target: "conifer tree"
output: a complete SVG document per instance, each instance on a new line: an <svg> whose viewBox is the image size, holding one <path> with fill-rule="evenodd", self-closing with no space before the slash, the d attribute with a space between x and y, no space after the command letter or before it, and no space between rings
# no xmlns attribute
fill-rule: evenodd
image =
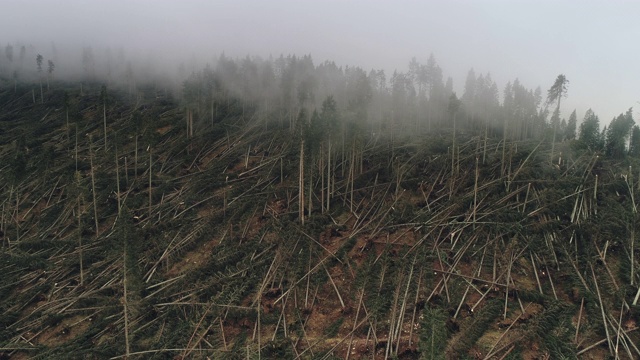
<svg viewBox="0 0 640 360"><path fill-rule="evenodd" d="M567 140L571 140L575 139L576 135L577 119L576 110L574 109L569 118L565 131L565 137Z"/></svg>
<svg viewBox="0 0 640 360"><path fill-rule="evenodd" d="M640 157L640 128L638 125L634 125L631 131L631 134L629 148L629 155L633 157Z"/></svg>
<svg viewBox="0 0 640 360"><path fill-rule="evenodd" d="M49 90L49 79L52 78L55 66L52 60L48 60L48 69L47 86L47 90Z"/></svg>
<svg viewBox="0 0 640 360"><path fill-rule="evenodd" d="M631 135L631 131L635 123L632 115L634 111L630 108L625 114L621 114L612 120L605 134L606 135L605 144L605 149L607 156L618 158L623 157L626 153L626 145L628 140Z"/></svg>
<svg viewBox="0 0 640 360"><path fill-rule="evenodd" d="M7 59L10 63L13 62L13 46L10 44L8 44L5 48L5 55Z"/></svg>
<svg viewBox="0 0 640 360"><path fill-rule="evenodd" d="M42 78L41 74L42 72L42 68L43 56L40 54L38 54L36 58L37 65L37 69L39 76L40 83L41 103L44 103L43 97Z"/></svg>
<svg viewBox="0 0 640 360"><path fill-rule="evenodd" d="M600 134L599 119L597 115L590 109L586 113L583 121L580 125L579 140L583 147L589 148L593 151L597 151L600 150Z"/></svg>
<svg viewBox="0 0 640 360"><path fill-rule="evenodd" d="M553 85L548 91L547 100L547 104L551 104L556 103L556 109L554 114L557 113L558 115L558 121L552 121L553 130L553 134L551 154L551 158L553 158L556 138L559 122L560 107L562 98L567 96L567 86L569 82L563 73L557 76L557 77Z"/></svg>
<svg viewBox="0 0 640 360"><path fill-rule="evenodd" d="M36 58L37 65L37 69L38 73L40 73L42 72L42 68L43 56L40 54L38 54Z"/></svg>

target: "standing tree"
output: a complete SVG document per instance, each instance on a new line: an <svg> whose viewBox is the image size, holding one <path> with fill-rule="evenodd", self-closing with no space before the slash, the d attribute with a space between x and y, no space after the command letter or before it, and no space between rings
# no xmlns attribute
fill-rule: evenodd
<svg viewBox="0 0 640 360"><path fill-rule="evenodd" d="M52 60L48 60L48 71L47 84L47 88L49 92L49 79L52 78L55 66Z"/></svg>
<svg viewBox="0 0 640 360"><path fill-rule="evenodd" d="M90 79L92 79L94 74L94 67L95 65L93 51L91 47L84 47L82 53L82 61L86 77Z"/></svg>
<svg viewBox="0 0 640 360"><path fill-rule="evenodd" d="M25 148L25 139L23 134L15 143L15 154L8 165L8 171L10 188L8 204L12 204L13 195L15 194L15 214L19 214L20 202L20 185L27 176L28 160L29 159L24 150ZM20 240L20 225L19 216L13 216L15 221L16 233L16 241Z"/></svg>
<svg viewBox="0 0 640 360"><path fill-rule="evenodd" d="M636 158L640 157L640 128L638 125L634 125L631 131L631 135L629 147L629 155Z"/></svg>
<svg viewBox="0 0 640 360"><path fill-rule="evenodd" d="M326 147L327 170L326 187L327 190L325 199L326 203L325 209L328 213L330 210L330 204L333 193L332 188L333 190L334 183L332 180L334 176L332 165L332 137L333 137L340 120L336 102L332 96L329 96L323 101L320 116L322 124L322 134Z"/></svg>
<svg viewBox="0 0 640 360"><path fill-rule="evenodd" d="M631 134L632 129L635 124L633 117L633 111L631 107L625 114L621 114L612 120L606 132L606 140L605 150L607 155L612 157L619 158L624 157L627 151L626 146L627 143Z"/></svg>
<svg viewBox="0 0 640 360"><path fill-rule="evenodd" d="M437 63L433 54L430 54L424 69L426 81L428 89L428 97L429 95L427 114L428 112L428 129L430 132L431 127L438 103L441 97L442 88L444 88L442 77L442 71Z"/></svg>
<svg viewBox="0 0 640 360"><path fill-rule="evenodd" d="M24 45L22 47L21 45L19 57L20 66L21 68L23 64L26 57L26 49Z"/></svg>
<svg viewBox="0 0 640 360"><path fill-rule="evenodd" d="M83 241L83 235L84 224L81 217L84 215L85 199L85 189L87 188L86 184L83 184L83 180L80 172L76 171L74 175L74 181L71 185L70 189L70 193L76 200L77 212L76 216L77 220L78 251L79 259L80 281L80 285L84 285L84 276Z"/></svg>
<svg viewBox="0 0 640 360"><path fill-rule="evenodd" d="M579 141L584 147L588 148L593 151L600 150L601 145L600 136L599 119L597 115L590 109L585 113L584 121L580 125Z"/></svg>
<svg viewBox="0 0 640 360"><path fill-rule="evenodd" d="M70 140L70 133L69 118L70 98L69 94L66 90L64 93L63 99L63 103L65 111L66 129L67 141L69 150L71 145Z"/></svg>
<svg viewBox="0 0 640 360"><path fill-rule="evenodd" d="M89 134L89 151L90 163L91 185L92 191L94 216L95 230L95 235L97 239L99 235L99 223L97 211L97 202L95 174L95 170L94 163L93 142L91 134Z"/></svg>
<svg viewBox="0 0 640 360"><path fill-rule="evenodd" d="M42 81L42 77L41 72L42 74L42 68L43 56L40 54L38 54L36 58L37 66L37 70L39 75L40 85L41 101L43 104L43 96Z"/></svg>
<svg viewBox="0 0 640 360"><path fill-rule="evenodd" d="M5 48L5 55L6 57L10 63L13 62L13 46L10 44L8 44Z"/></svg>
<svg viewBox="0 0 640 360"><path fill-rule="evenodd" d="M451 116L452 117L453 129L452 152L451 150L452 158L452 174L455 174L454 167L455 162L456 142L456 116L461 103L461 102L457 97L455 92L450 95L448 109Z"/></svg>
<svg viewBox="0 0 640 360"><path fill-rule="evenodd" d="M475 101L477 97L476 91L478 90L478 83L481 78L476 78L476 76L473 68L469 70L466 78L464 92L460 100L465 106L467 117L467 122L472 123L475 118L476 108Z"/></svg>
<svg viewBox="0 0 640 360"><path fill-rule="evenodd" d="M36 58L37 66L37 70L40 74L42 72L42 68L43 56L40 54L38 54Z"/></svg>
<svg viewBox="0 0 640 360"><path fill-rule="evenodd" d="M565 131L565 139L569 140L573 140L576 136L577 120L576 110L574 109L569 118Z"/></svg>
<svg viewBox="0 0 640 360"><path fill-rule="evenodd" d="M105 152L107 149L107 120L106 116L107 96L107 88L104 84L101 88L100 99L102 100L103 104L103 117L104 139L104 146Z"/></svg>
<svg viewBox="0 0 640 360"><path fill-rule="evenodd" d="M567 86L569 82L563 74L557 75L557 77L553 85L548 91L547 100L547 104L551 104L556 103L556 109L554 113L558 115L556 121L552 121L553 131L553 135L551 155L551 159L553 159L553 156L559 119L561 100L562 98L567 96Z"/></svg>
<svg viewBox="0 0 640 360"><path fill-rule="evenodd" d="M297 126L299 130L300 147L299 164L299 218L302 225L304 225L304 207L305 203L304 194L304 160L305 134L307 126L308 126L306 113L304 108L301 108L298 117Z"/></svg>
<svg viewBox="0 0 640 360"><path fill-rule="evenodd" d="M200 103L199 98L200 100L201 86L202 84L200 79L194 74L183 82L183 101L185 105L186 111L187 139L193 137L194 112L199 113Z"/></svg>
<svg viewBox="0 0 640 360"><path fill-rule="evenodd" d="M14 95L17 91L17 87L18 71L16 70L14 70L12 76L14 83Z"/></svg>

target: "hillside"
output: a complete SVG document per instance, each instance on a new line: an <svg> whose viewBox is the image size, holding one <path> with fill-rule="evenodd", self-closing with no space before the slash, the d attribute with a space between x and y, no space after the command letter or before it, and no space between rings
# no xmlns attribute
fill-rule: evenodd
<svg viewBox="0 0 640 360"><path fill-rule="evenodd" d="M192 113L187 94L180 100L160 86L142 86L134 93L93 84L54 82L41 98L35 85L22 84L0 87L1 252L0 263L0 359L208 359L479 359L640 358L638 247L635 232L639 227L635 192L640 191L640 169L635 158L614 159L580 148L573 139L551 143L551 136L512 140L497 130L447 127L427 132L352 124L336 126L331 134L314 127L311 113L277 122L257 106L227 94L206 119ZM320 118L327 118L332 104L325 102Z"/></svg>

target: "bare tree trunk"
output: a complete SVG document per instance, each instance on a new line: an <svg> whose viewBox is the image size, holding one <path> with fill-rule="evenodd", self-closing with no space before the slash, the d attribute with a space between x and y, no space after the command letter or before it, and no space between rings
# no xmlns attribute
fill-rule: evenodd
<svg viewBox="0 0 640 360"><path fill-rule="evenodd" d="M553 162L553 158L555 146L556 138L557 126L558 125L554 123L553 128L552 149L551 147L551 150L550 161Z"/></svg>
<svg viewBox="0 0 640 360"><path fill-rule="evenodd" d="M99 235L99 227L97 211L97 203L95 183L95 175L93 163L93 158L92 141L90 137L90 167L91 171L92 193L93 201L94 215L95 227L96 239Z"/></svg>
<svg viewBox="0 0 640 360"><path fill-rule="evenodd" d="M473 219L473 226L475 230L476 224L477 202L478 183L479 175L479 159L480 158L476 157L476 169L475 173L474 194L474 198Z"/></svg>
<svg viewBox="0 0 640 360"><path fill-rule="evenodd" d="M507 129L507 121L505 116L505 118L503 128L502 152L501 167L501 176L504 176L506 171L506 165L505 161L506 149Z"/></svg>
<svg viewBox="0 0 640 360"><path fill-rule="evenodd" d="M66 112L66 125L67 143L66 147L68 151L69 150L70 142L70 136L69 131L70 133L69 122L69 111L67 107Z"/></svg>
<svg viewBox="0 0 640 360"><path fill-rule="evenodd" d="M148 200L149 204L148 213L149 218L151 217L152 201L152 150L150 146L149 149L149 170L148 195Z"/></svg>
<svg viewBox="0 0 640 360"><path fill-rule="evenodd" d="M560 121L560 107L562 95L561 91L559 97L558 95L557 106L556 111L558 115L557 121L553 124L553 136L551 154L551 162L553 162L553 158L555 145L556 137L557 127Z"/></svg>
<svg viewBox="0 0 640 360"><path fill-rule="evenodd" d="M103 107L103 118L104 136L104 146L105 152L107 149L107 127L106 108L106 100L104 100Z"/></svg>
<svg viewBox="0 0 640 360"><path fill-rule="evenodd" d="M302 225L304 225L304 204L305 206L304 197L304 140L301 141L300 149L299 172L299 217Z"/></svg>
<svg viewBox="0 0 640 360"><path fill-rule="evenodd" d="M0 223L0 231L5 232L5 205L3 202L2 209ZM5 241L3 236L2 241L2 245L1 243L0 247L4 248Z"/></svg>
<svg viewBox="0 0 640 360"><path fill-rule="evenodd" d="M84 279L83 257L82 240L82 230L81 215L81 211L80 196L78 196L77 200L78 212L77 216L78 228L79 261L80 275L80 285L83 285ZM77 188L81 191L80 187Z"/></svg>
<svg viewBox="0 0 640 360"><path fill-rule="evenodd" d="M75 129L75 169L77 173L78 171L78 125L76 122Z"/></svg>
<svg viewBox="0 0 640 360"><path fill-rule="evenodd" d="M312 210L312 184L313 186L312 179L313 172L314 171L310 170L308 176L309 179L308 184L308 208L307 215L310 216L311 216Z"/></svg>
<svg viewBox="0 0 640 360"><path fill-rule="evenodd" d="M485 124L484 145L483 152L483 164L487 163L486 162L487 143L488 131L488 126L489 125Z"/></svg>
<svg viewBox="0 0 640 360"><path fill-rule="evenodd" d="M452 165L451 167L452 171L452 180L453 180L455 173L455 168L454 164L455 160L455 156L456 138L456 114L454 111L453 116L453 133L452 150L451 155L452 153L452 159L451 157Z"/></svg>
<svg viewBox="0 0 640 360"><path fill-rule="evenodd" d="M350 171L349 177L350 179L348 186L349 185L351 186L350 195L350 210L353 214L354 208L353 210L354 194L354 182L356 162L355 145L355 140L352 146L352 151Z"/></svg>
<svg viewBox="0 0 640 360"><path fill-rule="evenodd" d="M19 186L17 186L15 192L15 199L16 203L15 210L15 216L14 216L16 228L16 241L17 243L20 239L20 220L19 222L20 214L19 209L20 201L20 197Z"/></svg>
<svg viewBox="0 0 640 360"><path fill-rule="evenodd" d="M325 212L325 202L324 200L325 196L324 185L325 187L324 166L324 153L322 145L320 149L319 168L318 173L319 173L321 181L320 187L321 191L321 199L320 197L321 211L323 215Z"/></svg>
<svg viewBox="0 0 640 360"><path fill-rule="evenodd" d="M128 163L126 155L124 158L125 181L125 185L127 188L129 184L128 171Z"/></svg>
<svg viewBox="0 0 640 360"><path fill-rule="evenodd" d="M326 207L326 211L329 212L330 210L331 187L331 140L330 138L328 143L327 160L327 186Z"/></svg>
<svg viewBox="0 0 640 360"><path fill-rule="evenodd" d="M185 110L185 119L187 138L189 138L189 110L187 107Z"/></svg>
<svg viewBox="0 0 640 360"><path fill-rule="evenodd" d="M121 208L120 188L119 167L118 155L117 146L116 148L116 153L115 157L116 165L116 178L117 200L118 212L118 216L120 216Z"/></svg>
<svg viewBox="0 0 640 360"><path fill-rule="evenodd" d="M635 237L635 230L633 222L632 222L631 226L632 226L631 230L630 239L630 260L631 264L630 269L630 283L633 287L634 283L634 281L635 271L634 273L635 263L634 253L635 249L634 247Z"/></svg>
<svg viewBox="0 0 640 360"><path fill-rule="evenodd" d="M128 306L127 295L127 269L126 264L127 262L126 257L127 259L126 246L127 240L125 235L125 240L123 255L123 306L124 322L125 344L125 359L129 358L130 351L129 336Z"/></svg>
<svg viewBox="0 0 640 360"><path fill-rule="evenodd" d="M15 215L11 214L12 204L12 199L14 192L14 185L11 185L10 189L9 198L7 204L8 210L10 214L9 215L9 220L10 222L12 217L15 222L17 235L17 237L16 241L19 240L19 223L17 214ZM7 243L9 248L10 248L10 244L8 236L7 237ZM17 211L18 206L16 205L16 211L15 209L16 213ZM16 200L16 204L18 203L17 198Z"/></svg>
<svg viewBox="0 0 640 360"><path fill-rule="evenodd" d="M190 110L189 113L189 138L193 137L193 111Z"/></svg>

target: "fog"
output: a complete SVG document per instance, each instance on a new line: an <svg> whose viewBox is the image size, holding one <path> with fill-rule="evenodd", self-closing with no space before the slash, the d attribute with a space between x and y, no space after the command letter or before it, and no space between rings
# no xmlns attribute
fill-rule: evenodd
<svg viewBox="0 0 640 360"><path fill-rule="evenodd" d="M27 64L35 69L35 53L41 53L45 59L55 59L58 74L70 74L81 67L82 49L91 46L97 60L120 56L137 63L154 65L155 73L165 73L169 78L181 63L189 69L195 69L213 61L222 53L231 57L254 55L265 58L291 54L310 54L316 65L330 59L340 66L357 66L367 70L384 69L389 79L394 70L405 72L412 57L425 64L431 53L436 57L445 77L453 77L453 90L462 95L466 74L472 67L476 74L490 73L501 93L506 83L517 78L528 88L541 87L544 94L561 72L569 79L568 97L562 103L562 116L566 118L573 109L577 109L579 120L590 107L606 124L615 116L638 104L636 81L640 78L636 43L640 36L640 3L633 1L384 1L296 1L292 0L234 1L64 0L3 0L0 27L0 44L3 50L7 44L27 44Z"/></svg>

